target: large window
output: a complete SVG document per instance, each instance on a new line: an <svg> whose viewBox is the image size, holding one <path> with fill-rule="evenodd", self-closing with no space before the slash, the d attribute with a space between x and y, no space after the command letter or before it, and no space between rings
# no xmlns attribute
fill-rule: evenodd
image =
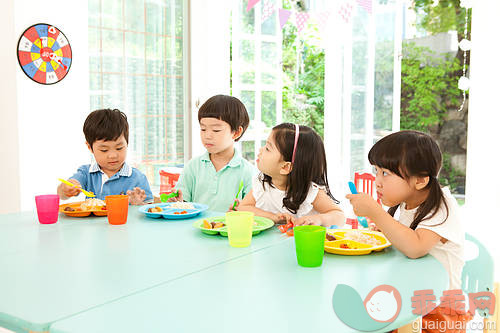
<svg viewBox="0 0 500 333"><path fill-rule="evenodd" d="M127 114L130 127L129 150L129 160L146 174L153 185L159 185L159 170L166 166L182 166L184 162L185 142L184 138L185 90L185 57L184 18L185 4L183 0L117 0L111 1L89 0L89 42L90 64L90 104L92 110L102 108L118 108Z"/></svg>
<svg viewBox="0 0 500 333"><path fill-rule="evenodd" d="M393 131L399 130L401 49L403 4L395 0L373 1L372 11L368 12L362 8L357 8L348 22L337 20L330 27L329 40L327 44L326 76L330 80L325 93L328 109L325 113L325 143L330 148L328 158L330 173L337 175L339 180L352 179L355 172L372 171L367 157L369 150L377 140ZM339 188L345 188L345 182L339 184ZM342 35L332 33L337 31L343 31Z"/></svg>
<svg viewBox="0 0 500 333"><path fill-rule="evenodd" d="M281 32L276 11L268 19L262 20L264 10L262 1L256 4L250 11L246 12L247 0L233 1L232 18L232 95L240 98L247 108L251 121L250 126L242 139L241 145L243 156L251 162L255 160L259 149L273 126L281 122L282 95L281 72ZM274 3L276 7L280 7L281 1L273 0L268 3Z"/></svg>

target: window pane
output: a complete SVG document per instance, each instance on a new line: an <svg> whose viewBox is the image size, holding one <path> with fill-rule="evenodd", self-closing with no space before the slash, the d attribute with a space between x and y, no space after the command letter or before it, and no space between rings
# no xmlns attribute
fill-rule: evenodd
<svg viewBox="0 0 500 333"><path fill-rule="evenodd" d="M89 28L89 34L88 38L89 42L89 70L95 72L101 71L101 45L100 47L101 39L101 30L96 28Z"/></svg>
<svg viewBox="0 0 500 333"><path fill-rule="evenodd" d="M144 32L144 0L125 0L125 29L130 30Z"/></svg>
<svg viewBox="0 0 500 333"><path fill-rule="evenodd" d="M242 149L242 156L248 161L253 161L256 159L254 149L255 141L243 141L242 143L241 141Z"/></svg>
<svg viewBox="0 0 500 333"><path fill-rule="evenodd" d="M123 93L123 79L122 75L118 74L103 74L103 87L102 91L103 101L103 108L115 108L123 110L124 107L123 102L124 98Z"/></svg>
<svg viewBox="0 0 500 333"><path fill-rule="evenodd" d="M164 55L165 43L165 38L157 36L147 35L146 38L146 72L154 74L165 74L165 59Z"/></svg>
<svg viewBox="0 0 500 333"><path fill-rule="evenodd" d="M277 10L275 10L272 15L263 22L262 21L261 28L262 34L267 35L276 35L277 31L277 26L276 22L277 18ZM274 4L275 8L277 7L281 7L277 0L268 0L267 3L272 4L270 3ZM264 10L265 6L261 4L260 9L261 7L261 16L264 12ZM267 2L263 2L264 5Z"/></svg>
<svg viewBox="0 0 500 333"><path fill-rule="evenodd" d="M146 105L145 84L146 84L144 76L130 76L126 78L126 100L125 111L127 115L141 116L145 116Z"/></svg>
<svg viewBox="0 0 500 333"><path fill-rule="evenodd" d="M88 0L88 10L89 8L88 17L88 22L89 26L100 26L100 0Z"/></svg>
<svg viewBox="0 0 500 333"><path fill-rule="evenodd" d="M165 13L165 6L163 1L156 1L146 0L146 31L153 34L162 35L166 34L166 30L164 25L165 19L164 21Z"/></svg>
<svg viewBox="0 0 500 333"><path fill-rule="evenodd" d="M245 105L251 121L255 119L255 92L253 91L241 91L241 100L244 105Z"/></svg>
<svg viewBox="0 0 500 333"><path fill-rule="evenodd" d="M123 4L122 0L116 0L112 1L101 1L102 13L102 26L106 28L123 28L123 23L122 14Z"/></svg>
<svg viewBox="0 0 500 333"><path fill-rule="evenodd" d="M145 73L145 60L144 58L145 54L144 50L145 44L145 35L142 33L125 32L126 52L126 72L130 73L141 74Z"/></svg>
<svg viewBox="0 0 500 333"><path fill-rule="evenodd" d="M246 9L247 5L247 1L245 0L240 0L240 14L242 19L241 22L241 26L242 32L252 34L254 33L255 27L254 29L255 23L255 7L251 9L251 10L247 12Z"/></svg>
<svg viewBox="0 0 500 333"><path fill-rule="evenodd" d="M277 44L273 42L262 42L261 51L262 57L261 55L262 73L262 83L267 84L275 84L277 77L276 73L278 66L278 55Z"/></svg>
<svg viewBox="0 0 500 333"><path fill-rule="evenodd" d="M122 72L123 68L123 32L118 31L106 30L102 30L102 52L103 56L102 63L102 68L103 72Z"/></svg>
<svg viewBox="0 0 500 333"><path fill-rule="evenodd" d="M276 92L272 91L262 91L262 120L266 125L268 127L273 127L276 123Z"/></svg>

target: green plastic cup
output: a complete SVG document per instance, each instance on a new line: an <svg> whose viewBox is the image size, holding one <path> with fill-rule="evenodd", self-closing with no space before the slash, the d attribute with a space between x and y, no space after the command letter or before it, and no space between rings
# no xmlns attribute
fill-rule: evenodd
<svg viewBox="0 0 500 333"><path fill-rule="evenodd" d="M323 260L324 250L324 245L326 234L326 228L322 226L310 225L306 225L302 226L298 226L293 228L296 249L297 261L300 266L307 267L316 267L321 266Z"/></svg>
<svg viewBox="0 0 500 333"><path fill-rule="evenodd" d="M235 247L248 247L251 243L253 226L254 216L254 212L238 211L232 211L225 214L225 221L227 226L228 236L230 246Z"/></svg>

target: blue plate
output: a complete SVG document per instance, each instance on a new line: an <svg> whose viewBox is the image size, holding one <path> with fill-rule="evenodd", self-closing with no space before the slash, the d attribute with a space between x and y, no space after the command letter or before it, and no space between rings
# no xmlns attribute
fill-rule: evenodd
<svg viewBox="0 0 500 333"><path fill-rule="evenodd" d="M139 212L144 213L147 217L154 218L177 219L185 219L193 217L198 215L209 208L206 204L192 203L195 209L190 209L174 208L170 206L175 202L171 202L169 203L161 203L145 205L139 208ZM163 212L149 212L148 210L154 207L158 207L162 208ZM179 214L184 211L188 213Z"/></svg>

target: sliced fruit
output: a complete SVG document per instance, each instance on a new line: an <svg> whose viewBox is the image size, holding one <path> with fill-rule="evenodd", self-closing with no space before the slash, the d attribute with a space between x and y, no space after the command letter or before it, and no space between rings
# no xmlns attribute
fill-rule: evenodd
<svg viewBox="0 0 500 333"><path fill-rule="evenodd" d="M206 220L203 220L203 228L210 229L212 229L212 224Z"/></svg>

